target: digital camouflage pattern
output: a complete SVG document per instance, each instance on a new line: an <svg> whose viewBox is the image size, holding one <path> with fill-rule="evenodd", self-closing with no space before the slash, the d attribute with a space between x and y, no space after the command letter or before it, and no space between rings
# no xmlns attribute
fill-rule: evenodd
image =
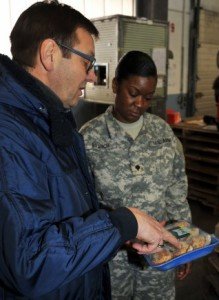
<svg viewBox="0 0 219 300"><path fill-rule="evenodd" d="M159 271L149 268L142 270L136 267L132 264L128 264L124 256L124 259L120 261L118 260L114 260L110 262L110 267L112 290L112 299L125 300L175 300L175 288L174 286L175 272L171 270L164 272Z"/></svg>
<svg viewBox="0 0 219 300"><path fill-rule="evenodd" d="M143 125L135 141L124 131L114 118L112 114L112 107L109 107L105 113L88 122L82 127L81 132L84 136L86 150L91 170L94 174L96 191L100 201L104 204L113 208L123 206L132 207L136 207L148 213L158 220L191 220L191 216L188 203L186 199L187 193L187 178L185 172L184 157L182 147L180 143L173 133L169 125L157 116L147 113L144 114L144 120ZM128 291L133 288L141 296L137 296L133 299L174 299L174 271L162 272L148 268L142 271L140 268L132 264L128 264L127 253L125 250L119 252L110 265L112 285L112 293L120 294L120 297L113 299L128 299ZM133 287L132 281L135 276L135 282Z"/></svg>

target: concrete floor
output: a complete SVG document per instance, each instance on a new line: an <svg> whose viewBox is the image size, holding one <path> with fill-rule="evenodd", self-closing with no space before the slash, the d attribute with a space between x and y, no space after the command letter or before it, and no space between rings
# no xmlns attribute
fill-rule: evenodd
<svg viewBox="0 0 219 300"><path fill-rule="evenodd" d="M176 300L219 300L219 294L216 293L214 288L209 282L211 279L215 281L219 290L219 273L212 265L209 260L210 257L214 257L219 263L219 254L213 253L197 260L192 263L192 271L187 278L182 281L176 281ZM219 215L214 215L213 210L210 208L205 206L198 202L194 201L189 201L192 213L193 220L193 224L194 224L203 230L209 233L214 233L215 226L219 221ZM162 300L168 300L167 298Z"/></svg>

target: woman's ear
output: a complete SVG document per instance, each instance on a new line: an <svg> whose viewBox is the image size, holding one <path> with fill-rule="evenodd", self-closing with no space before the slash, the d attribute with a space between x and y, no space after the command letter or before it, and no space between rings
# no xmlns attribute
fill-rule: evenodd
<svg viewBox="0 0 219 300"><path fill-rule="evenodd" d="M113 78L112 83L112 90L114 94L117 94L118 84L116 78Z"/></svg>

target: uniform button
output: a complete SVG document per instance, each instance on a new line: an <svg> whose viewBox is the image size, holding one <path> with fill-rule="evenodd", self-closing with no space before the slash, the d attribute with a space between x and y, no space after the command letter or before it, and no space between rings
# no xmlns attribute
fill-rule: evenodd
<svg viewBox="0 0 219 300"><path fill-rule="evenodd" d="M141 167L138 165L135 166L136 170L138 170L139 171Z"/></svg>

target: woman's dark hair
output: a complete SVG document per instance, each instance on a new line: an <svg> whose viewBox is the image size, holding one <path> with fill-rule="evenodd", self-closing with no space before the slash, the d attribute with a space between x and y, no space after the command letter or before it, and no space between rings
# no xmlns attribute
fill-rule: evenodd
<svg viewBox="0 0 219 300"><path fill-rule="evenodd" d="M70 47L72 47L72 43L77 42L77 37L74 32L79 28L83 28L96 37L98 37L98 31L91 21L89 20L78 11L65 4L58 4L54 1L49 3L44 1L35 3L22 13L18 19L10 35L11 43L11 52L14 60L21 65L25 67L26 66L33 67L35 63L36 53L41 43L48 38L52 38L58 42ZM68 57L70 55L68 50L61 48L64 57Z"/></svg>
<svg viewBox="0 0 219 300"><path fill-rule="evenodd" d="M212 88L215 90L219 90L219 75L218 78L217 76L215 80L214 80Z"/></svg>
<svg viewBox="0 0 219 300"><path fill-rule="evenodd" d="M152 77L157 77L157 69L154 62L151 57L147 54L143 52L139 51L131 51L127 53L120 59L115 72L115 77L117 81L117 82L121 82L122 80L127 79L131 76Z"/></svg>

